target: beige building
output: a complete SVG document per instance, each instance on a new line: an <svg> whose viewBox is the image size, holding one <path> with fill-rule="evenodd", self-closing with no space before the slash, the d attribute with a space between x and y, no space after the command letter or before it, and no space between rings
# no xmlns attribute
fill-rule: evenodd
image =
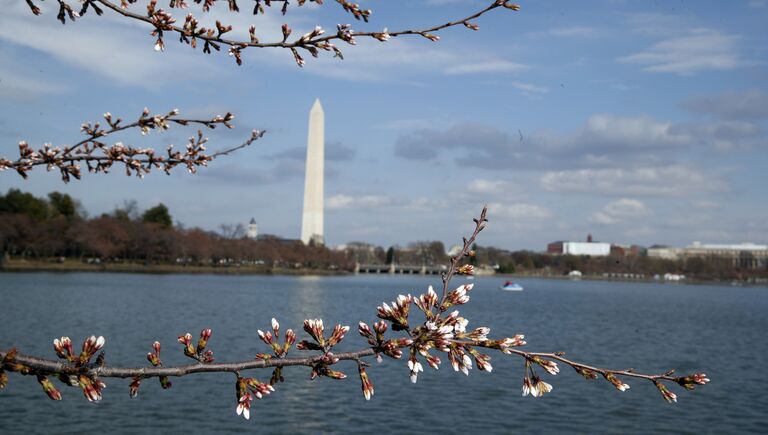
<svg viewBox="0 0 768 435"><path fill-rule="evenodd" d="M719 263L745 269L758 269L765 268L768 263L768 245L760 245L751 243L731 244L703 244L699 242L695 242L686 248L660 247L652 247L647 250L647 255L650 257L672 260L695 258L693 257L712 259Z"/></svg>

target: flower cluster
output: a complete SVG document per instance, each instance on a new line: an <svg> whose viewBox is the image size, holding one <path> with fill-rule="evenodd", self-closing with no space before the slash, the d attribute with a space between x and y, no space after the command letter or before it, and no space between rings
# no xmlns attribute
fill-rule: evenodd
<svg viewBox="0 0 768 435"><path fill-rule="evenodd" d="M296 341L296 335L292 329L288 329L285 334L285 340L282 346L279 342L280 333L280 326L278 321L274 318L272 318L271 324L274 335L271 331L263 332L262 330L258 330L257 332L261 340L266 344L272 348L275 357L281 358L286 356L290 349ZM258 354L256 358L267 359L271 357L271 356L263 354Z"/></svg>
<svg viewBox="0 0 768 435"><path fill-rule="evenodd" d="M186 356L196 360L201 363L207 364L214 362L213 352L210 350L205 350L209 339L212 333L211 328L202 329L196 348L192 343L192 335L188 333L178 336L178 342L184 345L184 353Z"/></svg>
<svg viewBox="0 0 768 435"><path fill-rule="evenodd" d="M411 303L413 302L413 298L410 294L406 296L401 294L398 298L389 305L385 302L377 308L377 317L392 323L392 327L393 331L408 330L408 317Z"/></svg>
<svg viewBox="0 0 768 435"><path fill-rule="evenodd" d="M160 358L161 345L157 340L153 344L153 348L154 352L147 353L147 360L155 367L162 367L162 362ZM135 377L131 386L131 396L134 397L138 392L138 388L141 381L141 377ZM171 388L172 384L167 376L159 376L159 381L163 389L167 389ZM185 350L186 352L186 345ZM185 338L186 341L186 335ZM191 335L190 338L191 341Z"/></svg>
<svg viewBox="0 0 768 435"><path fill-rule="evenodd" d="M366 338L371 347L374 351L378 362L382 362L381 353L395 359L400 359L402 356L402 349L411 345L413 340L406 338L385 339L385 334L388 328L387 323L383 320L374 324L375 336L368 325L364 321L359 323L358 331L360 335Z"/></svg>
<svg viewBox="0 0 768 435"><path fill-rule="evenodd" d="M254 397L261 399L264 395L268 395L275 390L272 385L259 382L256 378L249 377L247 378L238 376L236 383L237 402L236 411L236 415L241 415L246 419L250 419L250 405Z"/></svg>
<svg viewBox="0 0 768 435"><path fill-rule="evenodd" d="M94 402L102 400L102 390L106 385L100 379L90 376L83 374L77 376L79 385L82 389L85 396L89 401Z"/></svg>
<svg viewBox="0 0 768 435"><path fill-rule="evenodd" d="M683 387L689 390L694 390L697 385L704 385L711 381L708 379L706 374L702 373L697 373L692 375L684 377L675 378L674 381Z"/></svg>
<svg viewBox="0 0 768 435"><path fill-rule="evenodd" d="M466 304L470 299L468 294L473 288L474 284L466 284L462 285L448 293L440 305L440 312L444 312L453 306Z"/></svg>
<svg viewBox="0 0 768 435"><path fill-rule="evenodd" d="M273 355L258 353L256 356L257 359L268 360L274 357L281 358L285 357L296 341L296 335L292 329L288 329L285 333L285 339L282 345L279 343L280 333L280 326L278 321L274 318L271 320L272 331L263 332L261 329L257 331L260 338L264 343L271 347ZM282 367L277 366L274 370L269 384L274 385L279 382L284 382L284 378L282 374Z"/></svg>

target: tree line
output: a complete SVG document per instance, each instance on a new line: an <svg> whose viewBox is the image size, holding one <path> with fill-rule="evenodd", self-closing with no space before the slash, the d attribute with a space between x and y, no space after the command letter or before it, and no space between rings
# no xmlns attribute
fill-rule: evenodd
<svg viewBox="0 0 768 435"><path fill-rule="evenodd" d="M142 212L135 201L127 201L110 212L89 218L81 203L67 194L53 191L43 198L15 189L0 196L0 263L5 258L44 259L76 258L87 262L191 265L225 267L248 265L275 268L353 271L355 263L438 266L445 263L449 256L442 241L419 241L400 246L382 247L363 242L351 242L336 250L272 235L263 235L254 240L247 237L243 224L221 224L218 231L209 231L198 228L186 228L180 223L175 223L169 209L162 202ZM586 275L617 274L639 274L647 278L672 273L702 280L745 280L768 276L768 270L752 270L740 268L718 258L697 257L678 260L671 260L649 257L642 251L633 255L617 254L601 257L554 255L524 250L510 251L493 247L473 246L474 256L469 259L471 264L499 273L563 276L576 269Z"/></svg>
<svg viewBox="0 0 768 435"><path fill-rule="evenodd" d="M290 240L268 235L262 236L255 240L244 237L240 231L229 231L227 225L222 225L222 232L207 231L199 228L186 228L181 224L174 225L170 210L162 203L141 212L135 201L127 201L110 212L94 217L88 217L80 202L65 193L53 192L43 198L11 188L5 195L0 195L0 250L3 258L47 259L54 258L78 258L87 262L196 265L225 267L244 265L260 265L273 268L294 268L352 270L354 266L346 252L333 251L324 246L304 245L300 240Z"/></svg>

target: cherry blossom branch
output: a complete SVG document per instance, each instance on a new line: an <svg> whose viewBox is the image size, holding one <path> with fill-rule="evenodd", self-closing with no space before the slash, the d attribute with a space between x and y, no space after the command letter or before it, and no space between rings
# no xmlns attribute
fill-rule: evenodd
<svg viewBox="0 0 768 435"><path fill-rule="evenodd" d="M81 130L87 137L71 146L57 147L47 143L35 152L26 141L19 142L19 158L14 161L0 157L0 170L13 169L24 178L28 177L27 173L37 166L46 166L48 170L58 169L64 181L68 182L73 177L80 180L82 173L80 164L85 164L90 172L97 173L102 172L107 173L115 163L123 163L127 174L142 177L154 168L161 169L168 174L175 166L183 166L193 173L200 167L220 156L226 155L248 146L261 137L265 131L253 130L250 137L240 144L211 154L206 154L206 145L208 138L204 137L202 131L198 129L196 137L190 137L184 152L175 150L172 145L168 145L165 156L158 155L153 148L137 148L125 145L121 142L110 144L104 143L103 138L116 133L135 128L145 135L153 130L162 131L167 130L173 124L182 126L199 125L213 129L220 125L233 129L231 122L234 117L231 113L206 119L179 118L179 111L175 109L165 114L151 115L149 109L145 109L136 121L123 124L121 119L114 119L110 113L103 114L106 125L86 123L82 124Z"/></svg>
<svg viewBox="0 0 768 435"><path fill-rule="evenodd" d="M311 367L322 360L323 354L305 358L282 358L254 359L245 361L225 363L200 363L170 367L120 367L91 365L84 367L78 367L64 362L46 359L16 353L12 355L14 363L20 364L34 371L71 375L83 374L106 378L132 378L138 376L144 378L167 376L172 377L181 377L187 375L201 373L236 373L250 369L271 368L294 366L306 366ZM357 361L364 357L376 355L372 347L352 352L335 353L334 356L341 361L350 360ZM0 360L4 359L11 351L0 351Z"/></svg>
<svg viewBox="0 0 768 435"><path fill-rule="evenodd" d="M282 48L291 50L295 60L300 67L306 63L299 50L304 50L314 57L318 57L320 51L333 52L335 57L343 58L342 52L333 42L339 40L351 45L356 45L356 38L372 38L385 43L392 37L411 35L417 35L437 42L439 38L436 33L448 28L462 25L471 30L478 30L479 26L471 21L499 7L515 11L521 8L508 0L493 0L488 6L466 17L421 29L408 29L389 32L386 27L380 32L357 32L348 24L338 24L336 33L324 36L325 30L318 26L311 31L289 42L292 30L288 24L282 24L282 40L262 43L257 36L255 26L249 26L249 40L226 39L225 34L233 30L232 26L216 21L215 28L202 27L192 13L186 15L182 26L174 25L177 21L172 14L162 9L157 9L156 0L150 0L147 6L147 15L142 15L128 10L128 6L137 0L122 0L120 5L104 0L84 0L81 11L77 12L63 0L58 0L60 7L58 18L62 23L66 23L66 17L73 21L86 13L90 6L98 16L104 13L99 4L127 18L150 24L154 29L151 34L156 37L155 50L164 51L165 44L164 37L166 31L178 34L181 42L196 48L199 40L203 42L203 52L210 55L212 49L218 51L224 46L229 47L228 54L233 57L238 65L242 65L242 50L249 48ZM344 0L335 1L358 20L368 21L371 11L360 9L358 5ZM203 12L207 12L217 0L195 0L195 3L203 2ZM182 0L170 0L170 6L185 9L188 5ZM228 0L229 10L236 13L240 11L235 0ZM30 0L26 0L34 14L40 14L40 9ZM257 0L254 13L263 12L263 4ZM285 0L282 11L285 15L289 3ZM322 4L322 0L314 0L315 3ZM299 1L299 6L303 5L306 1ZM270 6L270 2L266 0L265 5Z"/></svg>
<svg viewBox="0 0 768 435"><path fill-rule="evenodd" d="M284 382L283 367L304 366L311 368L310 378L325 377L336 379L346 379L346 374L334 368L339 361L351 360L356 361L363 394L368 401L374 395L374 386L367 373L368 364L362 359L375 355L379 361L383 355L393 359L401 359L407 351L407 364L411 380L415 383L423 369L420 359L437 370L442 360L430 350L445 353L454 370L468 375L474 364L481 371L492 372L490 355L481 353L481 349L497 350L504 354L522 356L525 372L521 394L538 397L553 390L553 386L536 375L536 366L554 376L560 372L557 362L569 365L587 379L594 379L601 375L620 392L630 388L619 376L649 380L668 402L677 402L677 397L664 382L675 383L689 390L710 382L704 373L673 378L674 369L661 374L642 374L631 369L621 370L605 369L566 359L563 353L526 352L516 348L527 344L522 334L500 339L489 339L490 327L468 328L469 321L451 308L468 303L473 284L464 284L448 292L439 300L432 287L417 297L401 295L391 304L384 303L377 307L377 315L381 320L371 326L364 322L359 323L358 332L368 343L367 347L354 352L334 353L333 348L341 342L350 328L337 324L327 337L322 319L306 319L302 328L310 337L297 343L293 329L286 330L281 343L280 324L273 317L270 330L258 332L259 338L271 348L272 354L259 353L251 360L229 363L214 363L213 351L206 348L213 332L209 329L202 330L196 345L190 333L178 336L184 355L196 361L193 365L164 367L160 358L161 344L155 341L147 358L153 367L133 368L106 366L103 349L105 338L92 336L86 339L79 354L74 351L72 342L67 336L53 341L54 349L61 362L20 354L14 349L0 353L0 388L6 387L8 380L6 371L36 376L45 393L53 400L60 400L62 396L48 376L55 376L66 385L79 386L89 401L100 401L105 378L132 378L128 391L132 397L137 395L142 380L157 377L163 389L171 388L169 377L180 377L197 373L226 372L235 374L238 401L236 413L248 419L252 400L270 394L278 383ZM450 260L451 269L443 278L447 283L454 273L472 274L473 268L458 264L460 258L471 255L467 250L487 221L485 208L475 220L475 229L459 255ZM274 368L269 382L260 382L255 378L241 376L241 371ZM296 350L321 352L303 358L286 358L294 346ZM410 309L414 304L424 316L424 321L414 321ZM408 336L386 337L388 328L393 332L404 331ZM90 359L100 351L94 363Z"/></svg>

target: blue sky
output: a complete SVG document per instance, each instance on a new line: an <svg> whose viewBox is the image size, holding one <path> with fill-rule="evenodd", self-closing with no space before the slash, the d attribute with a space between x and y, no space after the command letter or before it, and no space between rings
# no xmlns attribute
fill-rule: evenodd
<svg viewBox="0 0 768 435"><path fill-rule="evenodd" d="M184 225L215 229L221 224L258 220L261 232L299 238L308 111L316 97L321 99L326 113L326 240L333 245L358 239L386 246L418 240L441 240L450 246L469 230L471 218L487 203L491 222L479 243L511 249L544 249L547 241L583 239L590 232L596 239L618 243L687 245L694 241L768 243L768 68L768 1L521 1L521 12L500 10L478 19L479 33L458 27L442 33L438 44L419 38L361 42L344 50L346 59L309 59L305 68L297 68L288 50L246 50L242 68L224 54L205 55L168 38L165 53L155 53L149 28L106 13L101 19L89 14L74 24L60 25L51 4L43 4L44 15L34 18L22 2L8 2L0 30L0 156L15 156L17 142L68 144L79 140L78 125L108 111L125 119L136 117L145 106L160 113L178 107L182 113L198 116L234 112L237 129L210 132L210 149L239 144L255 127L269 133L250 148L220 159L197 175L154 173L142 180L114 173L64 185L57 175L36 171L27 182L10 172L0 173L0 191L17 187L41 195L56 189L80 198L91 215L109 211L131 198L145 208L162 201ZM354 24L357 29L393 30L462 17L484 6L489 0L360 1L374 11L370 25ZM275 39L283 21L302 33L319 24L328 29L351 20L334 5L297 8L284 19L275 10L265 16L230 16L222 3L211 14L243 32L254 22L262 39ZM191 131L173 129L166 133L120 138L127 142L164 148L168 143L183 144Z"/></svg>

